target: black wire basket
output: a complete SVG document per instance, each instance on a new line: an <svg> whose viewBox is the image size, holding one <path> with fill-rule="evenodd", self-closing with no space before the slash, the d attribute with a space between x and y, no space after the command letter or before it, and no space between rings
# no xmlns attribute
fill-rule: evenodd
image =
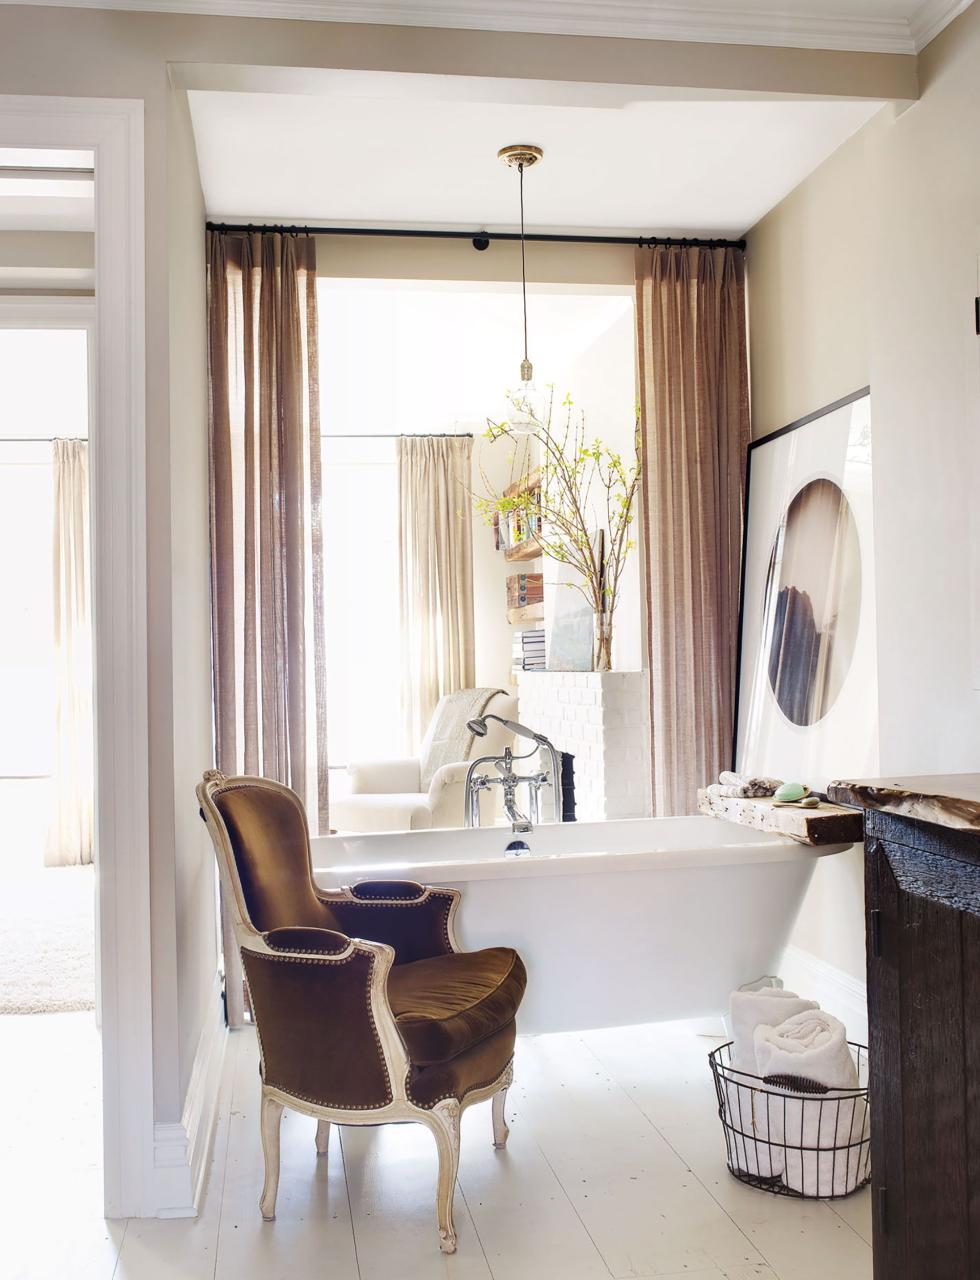
<svg viewBox="0 0 980 1280"><path fill-rule="evenodd" d="M858 1089L829 1089L820 1083L789 1075L759 1077L732 1067L732 1041L709 1053L726 1144L728 1169L741 1182L777 1195L835 1200L851 1194L870 1182L870 1143L868 1097L868 1052L866 1046L848 1042L857 1072Z"/></svg>

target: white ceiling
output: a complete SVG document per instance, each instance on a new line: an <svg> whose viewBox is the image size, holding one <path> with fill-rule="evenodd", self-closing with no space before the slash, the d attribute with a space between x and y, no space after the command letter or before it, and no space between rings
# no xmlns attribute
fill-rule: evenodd
<svg viewBox="0 0 980 1280"><path fill-rule="evenodd" d="M949 22L968 7L973 0L851 0L845 5L839 0L716 0L712 3L652 0L577 0L0 0L7 3L260 17L561 34L625 37L915 54Z"/></svg>
<svg viewBox="0 0 980 1280"><path fill-rule="evenodd" d="M525 176L527 225L531 228L645 234L741 235L875 113L880 102L766 97L666 98L618 86L558 86L545 102L535 83L342 73L320 94L190 91L189 96L207 210L212 219L387 226L415 225L512 230L518 222L517 176L495 159L499 147L521 141L544 147L545 160Z"/></svg>

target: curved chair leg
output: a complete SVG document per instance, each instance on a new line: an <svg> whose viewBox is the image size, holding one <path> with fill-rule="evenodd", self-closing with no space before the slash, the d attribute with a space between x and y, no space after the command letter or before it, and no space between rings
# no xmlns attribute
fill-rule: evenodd
<svg viewBox="0 0 980 1280"><path fill-rule="evenodd" d="M460 1107L457 1099L447 1099L439 1103L426 1114L425 1122L433 1132L436 1139L439 1165L436 1199L437 1217L441 1251L450 1254L456 1252L457 1238L453 1221L453 1200L458 1171L460 1138Z"/></svg>
<svg viewBox="0 0 980 1280"><path fill-rule="evenodd" d="M505 1113L505 1105L507 1090L506 1086L493 1095L492 1105L493 1145L496 1150L503 1150L506 1146L509 1134L509 1128L506 1122Z"/></svg>
<svg viewBox="0 0 980 1280"><path fill-rule="evenodd" d="M280 1128L283 1110L283 1104L263 1092L261 1107L260 1126L265 1168L265 1175L263 1188L259 1203L262 1216L265 1220L273 1220L275 1215L280 1166Z"/></svg>
<svg viewBox="0 0 980 1280"><path fill-rule="evenodd" d="M319 1119L317 1122L317 1128L315 1142L317 1157L326 1157L328 1150L330 1127L330 1121L326 1119Z"/></svg>

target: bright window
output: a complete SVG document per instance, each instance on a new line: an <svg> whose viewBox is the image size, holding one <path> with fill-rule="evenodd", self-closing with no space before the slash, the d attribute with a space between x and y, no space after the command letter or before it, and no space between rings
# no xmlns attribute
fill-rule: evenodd
<svg viewBox="0 0 980 1280"><path fill-rule="evenodd" d="M353 760L405 755L401 716L396 437L403 434L471 433L481 437L489 417L505 416L507 389L517 385L523 348L520 286L492 283L321 278L318 283L321 419L323 441L329 763L334 771ZM635 394L633 379L633 300L628 287L537 285L529 293L530 352L540 384L554 383L560 395L570 389L587 410L592 431L610 441L619 430L631 441ZM476 562L477 682L498 683L509 678L511 638L504 611L500 565L489 545L490 563ZM495 665L483 659L494 644L503 656ZM474 455L477 484L481 456L479 440Z"/></svg>
<svg viewBox="0 0 980 1280"><path fill-rule="evenodd" d="M334 439L323 437L323 525L326 568L325 585L329 764L334 770L353 761L401 754L400 666L398 661L399 605L396 456L394 438Z"/></svg>
<svg viewBox="0 0 980 1280"><path fill-rule="evenodd" d="M54 716L52 562L53 506L52 437L88 437L87 334L86 329L0 328L0 548L0 598L4 603L4 618L0 633L0 779L48 776L52 766Z"/></svg>

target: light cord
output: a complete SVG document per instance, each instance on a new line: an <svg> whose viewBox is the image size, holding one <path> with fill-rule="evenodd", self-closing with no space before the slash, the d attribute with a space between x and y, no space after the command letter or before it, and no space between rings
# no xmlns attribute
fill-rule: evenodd
<svg viewBox="0 0 980 1280"><path fill-rule="evenodd" d="M521 245L523 319L524 329L524 361L528 362L528 334L527 311L526 279L525 240L524 189L524 164L518 164L519 177L520 201Z"/></svg>

